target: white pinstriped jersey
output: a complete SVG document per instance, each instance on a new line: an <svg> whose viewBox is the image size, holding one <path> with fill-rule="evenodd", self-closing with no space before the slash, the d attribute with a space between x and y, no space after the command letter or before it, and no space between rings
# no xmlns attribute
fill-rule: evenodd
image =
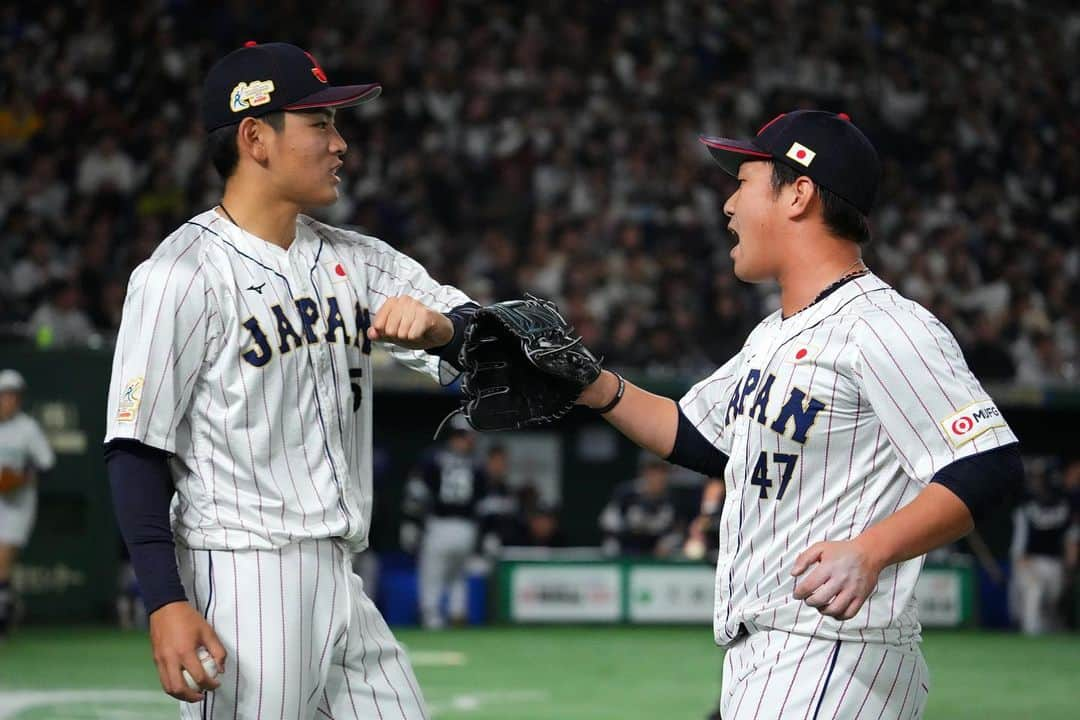
<svg viewBox="0 0 1080 720"><path fill-rule="evenodd" d="M417 262L376 239L298 216L296 238L288 250L251 236L212 210L193 217L165 240L130 277L109 389L106 439L131 438L173 454L169 464L177 489L171 510L174 533L193 549L273 549L303 538L343 537L355 551L365 547L371 512L372 379L367 327L387 297L409 294L440 313L470 300L461 291L436 283ZM439 358L388 344L391 354L408 366L438 378Z"/></svg>
<svg viewBox="0 0 1080 720"><path fill-rule="evenodd" d="M923 557L885 568L873 593L853 620L829 619L792 596L796 580L789 575L797 555L817 541L850 539L914 499L940 469L957 459L1017 440L966 364L954 337L930 312L903 297L871 273L844 284L820 302L785 320L778 311L761 321L738 354L708 378L694 386L679 402L685 414L729 459L725 473L728 500L722 513L714 622L717 643L729 644L743 622L750 629L769 628L833 639L905 643L918 640L920 631L913 594Z"/></svg>

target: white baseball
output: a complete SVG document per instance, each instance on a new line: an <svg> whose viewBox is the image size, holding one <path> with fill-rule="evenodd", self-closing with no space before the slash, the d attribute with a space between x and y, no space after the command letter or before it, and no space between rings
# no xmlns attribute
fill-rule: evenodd
<svg viewBox="0 0 1080 720"><path fill-rule="evenodd" d="M208 677L213 678L217 676L218 672L216 662L205 647L199 647L197 651L197 655ZM202 691L194 679L186 669L182 669L182 674L185 681L189 688L196 691Z"/></svg>
<svg viewBox="0 0 1080 720"><path fill-rule="evenodd" d="M697 538L692 538L687 541L684 547L684 555L689 559L696 560L700 560L704 558L706 553L706 547L703 541Z"/></svg>

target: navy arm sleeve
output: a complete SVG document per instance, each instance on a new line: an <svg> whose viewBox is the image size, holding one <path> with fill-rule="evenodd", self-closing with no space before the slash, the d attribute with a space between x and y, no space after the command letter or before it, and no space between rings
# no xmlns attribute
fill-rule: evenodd
<svg viewBox="0 0 1080 720"><path fill-rule="evenodd" d="M1024 471L1018 443L1011 443L980 453L962 458L939 470L932 479L948 488L966 504L976 524L998 507L1016 498L1023 485Z"/></svg>
<svg viewBox="0 0 1080 720"><path fill-rule="evenodd" d="M459 371L463 370L459 363L459 355L464 339L464 329L469 319L480 307L475 303L466 303L455 307L445 314L452 322L454 330L452 339L445 345L435 348L431 348L425 351L429 354L436 355Z"/></svg>
<svg viewBox="0 0 1080 720"><path fill-rule="evenodd" d="M721 477L728 458L701 434L679 407L677 435L672 451L666 459L672 463L701 473L709 477Z"/></svg>
<svg viewBox="0 0 1080 720"><path fill-rule="evenodd" d="M167 603L187 599L177 569L174 542L169 519L169 508L174 489L167 463L167 453L134 440L118 439L105 444L105 459L112 492L113 506L121 532L127 546L148 615Z"/></svg>

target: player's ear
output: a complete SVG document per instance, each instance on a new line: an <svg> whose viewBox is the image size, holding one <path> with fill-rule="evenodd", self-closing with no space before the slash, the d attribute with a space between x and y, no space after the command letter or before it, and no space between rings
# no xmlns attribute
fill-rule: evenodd
<svg viewBox="0 0 1080 720"><path fill-rule="evenodd" d="M273 129L255 118L247 117L240 122L237 131L237 144L240 157L248 156L260 164L266 163L269 156L267 142L267 136L273 133Z"/></svg>
<svg viewBox="0 0 1080 720"><path fill-rule="evenodd" d="M816 185L808 176L800 176L786 188L789 192L785 194L786 208L790 217L794 219L804 216L809 212L813 204L816 193Z"/></svg>

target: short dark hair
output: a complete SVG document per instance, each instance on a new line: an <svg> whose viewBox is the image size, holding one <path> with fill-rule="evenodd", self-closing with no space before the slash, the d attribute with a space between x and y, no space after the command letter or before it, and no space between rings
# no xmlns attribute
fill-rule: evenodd
<svg viewBox="0 0 1080 720"><path fill-rule="evenodd" d="M239 160L238 146L236 141L239 122L212 130L207 137L207 152L212 164L223 181L228 180L235 171ZM284 128L284 111L275 111L258 118L273 128L275 132L280 133Z"/></svg>
<svg viewBox="0 0 1080 720"><path fill-rule="evenodd" d="M821 201L823 221L830 232L834 235L851 240L861 245L869 243L871 239L871 233L868 218L850 203L829 190L814 182ZM783 187L793 184L802 175L794 169L782 163L773 161L771 183L774 194L778 194Z"/></svg>

